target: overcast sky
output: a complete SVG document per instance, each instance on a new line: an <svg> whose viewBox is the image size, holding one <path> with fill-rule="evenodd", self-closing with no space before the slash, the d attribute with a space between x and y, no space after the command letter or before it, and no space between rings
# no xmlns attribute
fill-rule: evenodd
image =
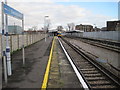
<svg viewBox="0 0 120 90"><path fill-rule="evenodd" d="M48 15L50 19L51 23L51 27L55 27L58 25L68 26L67 25L67 23L84 24L89 24L94 25L95 23L97 27L102 27L106 26L106 21L111 20L117 20L118 18L118 1L120 0L6 0L8 1L8 5L19 11L24 14L25 24L25 29L27 29L33 26L37 26L39 29L44 26L44 16ZM21 21L13 18L11 17L9 17L9 25L13 25L14 23L17 25L21 25ZM1 23L1 19L0 17L0 21ZM5 0L0 0L3 1ZM0 13L1 15L1 11Z"/></svg>

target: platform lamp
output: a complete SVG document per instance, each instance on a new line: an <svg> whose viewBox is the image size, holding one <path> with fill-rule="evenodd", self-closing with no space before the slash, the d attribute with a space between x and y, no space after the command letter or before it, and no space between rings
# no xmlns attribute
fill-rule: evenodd
<svg viewBox="0 0 120 90"><path fill-rule="evenodd" d="M45 16L44 19L44 28L45 32L44 30L45 34L45 43L46 41L46 34L48 30L49 26L49 16Z"/></svg>

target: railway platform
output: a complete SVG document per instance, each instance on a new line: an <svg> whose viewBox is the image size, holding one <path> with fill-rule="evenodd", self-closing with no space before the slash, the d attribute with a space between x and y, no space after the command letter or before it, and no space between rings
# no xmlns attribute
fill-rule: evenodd
<svg viewBox="0 0 120 90"><path fill-rule="evenodd" d="M81 88L82 90L82 87L75 73L61 48L61 47L56 36L54 39L53 37L49 37L46 39L46 43L44 39L36 43L25 48L25 56L26 61L25 63L25 67L22 66L22 52L20 51L15 52L12 56L12 69L13 75L8 78L8 83L6 86L4 82L3 81L3 86L2 84L3 89L27 89L35 89L39 90L41 88L74 88L78 89ZM50 73L48 75L46 78L46 73ZM49 63L50 61L50 65L49 67ZM52 59L51 60L51 61L48 60ZM51 54L52 52L52 56Z"/></svg>
<svg viewBox="0 0 120 90"><path fill-rule="evenodd" d="M110 68L105 69L107 68L105 67L95 59L99 57L104 57L101 55L105 55L101 52L106 51L107 53L107 51L111 53L113 51L111 51L90 45L84 43L77 40L75 40L68 38L60 38L51 36L44 39L43 39L25 48L25 58L26 62L25 63L25 67L22 66L22 52L20 51L15 52L12 56L12 68L13 75L8 78L8 83L6 86L3 81L3 89L10 88L19 89L17 88L22 88L41 89L56 89L54 88L66 89L70 88L75 89L87 89L87 90L100 88L104 89L108 89L110 88L115 89L120 87L119 76L119 71L115 72L116 76L108 70L106 70ZM98 51L98 54L96 55L95 51ZM87 50L88 52L84 51Z"/></svg>
<svg viewBox="0 0 120 90"><path fill-rule="evenodd" d="M77 77L76 78L76 74L75 74L73 69L68 60L62 49L60 45L57 37L55 37L54 44L53 54L52 57L50 71L48 72L50 72L48 81L47 86L47 88L75 88L79 89L78 88L82 89L82 87Z"/></svg>
<svg viewBox="0 0 120 90"><path fill-rule="evenodd" d="M40 89L41 87L44 76L45 71L47 64L50 50L52 42L53 37L49 37L46 39L46 43L44 39L41 40L36 43L31 45L26 48L25 49L25 67L22 66L22 52L20 51L15 52L12 56L12 73L13 75L9 77L8 78L8 83L6 86L3 81L3 85L2 85L4 89L9 88L9 89L12 88L16 89L21 88L33 88Z"/></svg>

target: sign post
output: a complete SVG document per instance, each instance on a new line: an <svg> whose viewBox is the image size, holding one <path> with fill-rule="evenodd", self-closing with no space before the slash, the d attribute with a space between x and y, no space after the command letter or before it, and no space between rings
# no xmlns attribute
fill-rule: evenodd
<svg viewBox="0 0 120 90"><path fill-rule="evenodd" d="M5 84L7 84L7 72L6 59L5 46L5 33L4 20L4 11L3 6L4 4L3 1L1 6L3 7L1 7L2 11L2 16L1 14L2 18L2 45L3 55L2 53L3 57L3 61L4 69L4 74Z"/></svg>
<svg viewBox="0 0 120 90"><path fill-rule="evenodd" d="M25 66L25 57L24 44L24 18L22 21L22 36L23 34L22 39L22 47L23 59L23 66Z"/></svg>
<svg viewBox="0 0 120 90"><path fill-rule="evenodd" d="M2 39L3 53L4 68L4 73L5 83L7 83L7 73L9 77L10 76L12 75L11 63L10 50L10 48L8 38L8 34L9 36L8 31L8 16L6 15L9 15L18 19L22 20L22 25L23 33L22 31L23 34L21 34L24 35L24 26L23 14L19 12L11 7L7 5L7 2L4 3L6 3L5 5L2 1ZM25 64L25 60L24 49L24 40L23 36L22 36L23 40L22 39L23 43L23 48L22 46L23 50L23 66ZM5 43L4 36L6 36L6 51L5 48ZM4 22L4 13L5 15L5 25ZM6 33L4 33L5 31L6 29ZM7 64L6 62L7 59Z"/></svg>
<svg viewBox="0 0 120 90"><path fill-rule="evenodd" d="M8 76L11 76L12 74L11 66L11 62L10 49L8 38L8 34L9 36L8 31L8 17L6 13L5 15L5 20L6 24L5 22L6 26L5 28L6 30L6 54L7 64L7 68ZM7 5L7 1L5 1L6 6Z"/></svg>

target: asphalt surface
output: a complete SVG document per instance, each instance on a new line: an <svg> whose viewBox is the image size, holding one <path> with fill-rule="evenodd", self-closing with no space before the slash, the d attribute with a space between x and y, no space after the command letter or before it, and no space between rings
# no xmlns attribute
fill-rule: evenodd
<svg viewBox="0 0 120 90"><path fill-rule="evenodd" d="M6 85L5 86L4 81L3 79L2 87L5 88L16 88L14 89L23 88L33 88L40 89L41 87L44 76L45 71L46 69L47 63L49 56L51 46L53 37L49 37L46 39L46 43L44 39L34 44L29 46L26 48L25 49L25 67L23 67L22 62L22 52L20 51L15 52L12 56L12 71L13 75L8 78L8 84Z"/></svg>
<svg viewBox="0 0 120 90"><path fill-rule="evenodd" d="M0 90L1 90L2 86L2 59L0 57Z"/></svg>

